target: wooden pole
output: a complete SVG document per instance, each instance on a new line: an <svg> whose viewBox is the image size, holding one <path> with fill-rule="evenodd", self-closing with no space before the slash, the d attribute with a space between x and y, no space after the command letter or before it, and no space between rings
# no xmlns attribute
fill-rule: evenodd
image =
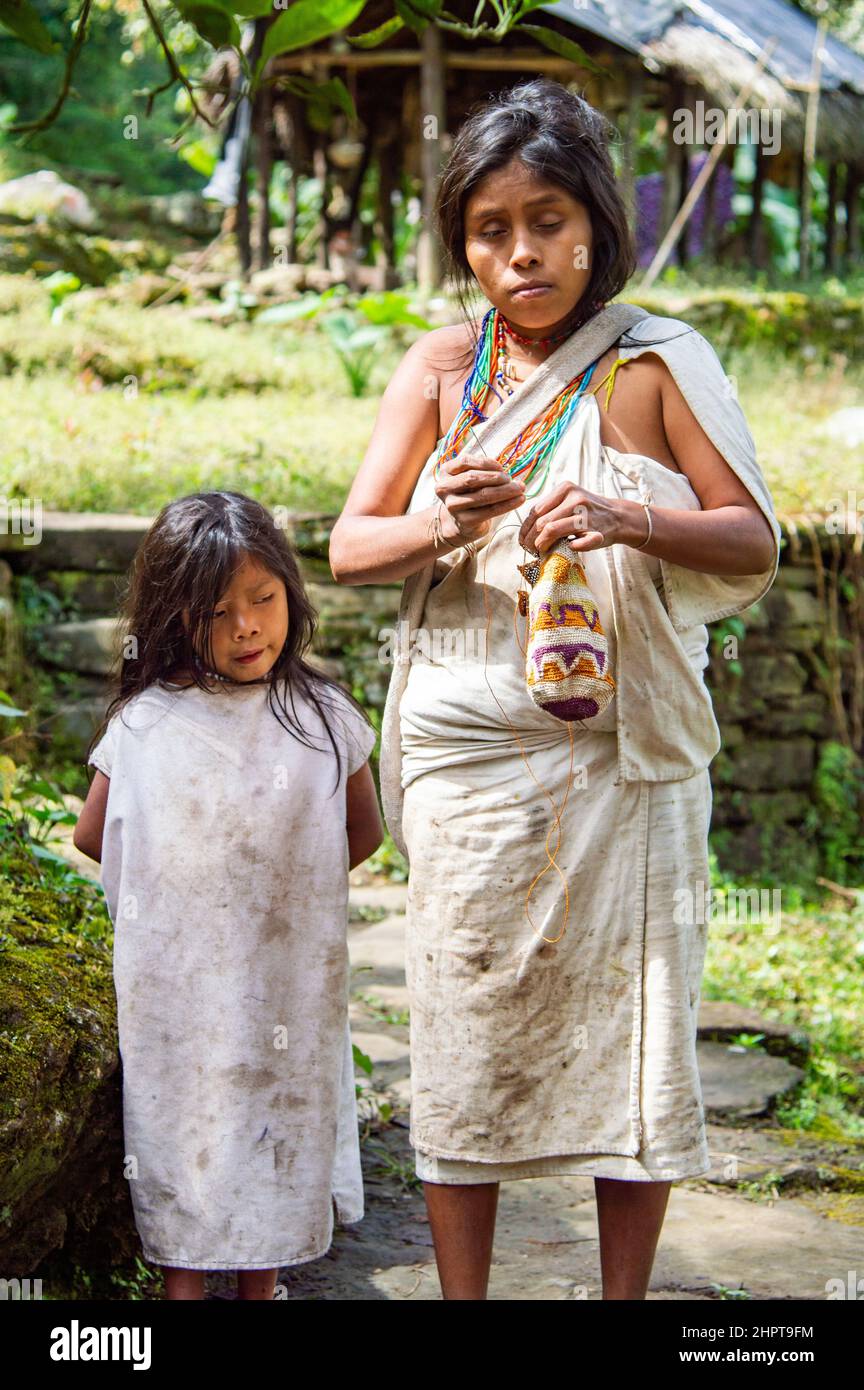
<svg viewBox="0 0 864 1390"><path fill-rule="evenodd" d="M810 272L811 174L815 156L821 71L825 36L827 29L827 17L821 16L818 20L811 61L811 67L805 119L805 136L800 167L800 181L799 278L806 281Z"/></svg>
<svg viewBox="0 0 864 1390"><path fill-rule="evenodd" d="M284 237L285 257L288 263L295 263L297 256L297 163L298 159L297 142L297 117L296 102L292 108L292 98L283 92L280 98L273 103L273 132L286 170L286 211Z"/></svg>
<svg viewBox="0 0 864 1390"><path fill-rule="evenodd" d="M389 287L390 273L395 267L394 213L392 194L398 187L399 164L397 131L391 127L383 132L377 147L378 179L374 231L380 246L376 267L380 273L379 288L383 290Z"/></svg>
<svg viewBox="0 0 864 1390"><path fill-rule="evenodd" d="M644 70L641 63L630 74L628 89L624 136L622 143L620 183L631 226L635 229L637 209L636 202L636 176L638 149L644 82Z"/></svg>
<svg viewBox="0 0 864 1390"><path fill-rule="evenodd" d="M255 267L259 270L266 269L270 263L270 220L269 193L273 159L272 141L273 137L271 120L272 110L272 88L267 85L261 85L255 105L255 116L257 169L256 174L258 201L256 224Z"/></svg>
<svg viewBox="0 0 864 1390"><path fill-rule="evenodd" d="M751 262L760 268L764 266L763 239L763 203L766 161L766 156L761 142L757 142L755 149L755 166L751 190L752 204L748 227L748 249Z"/></svg>
<svg viewBox="0 0 864 1390"><path fill-rule="evenodd" d="M687 196L690 167L690 157L691 151L689 143L684 140L677 148L678 169L677 184L677 204L674 210L677 216ZM682 269L686 267L689 261L688 229L685 221L678 245L678 262ZM691 110L690 92L685 88L682 97L682 105Z"/></svg>
<svg viewBox="0 0 864 1390"><path fill-rule="evenodd" d="M326 268L328 263L327 245L329 240L330 226L326 211L330 193L328 176L329 172L325 146L327 138L327 132L315 131L313 163L314 176L318 183L320 191L318 209L318 222L316 238L316 265L320 268Z"/></svg>
<svg viewBox="0 0 864 1390"><path fill-rule="evenodd" d="M861 256L861 241L859 207L861 186L864 181L864 165L850 161L847 166L847 173L845 191L846 231L845 266L847 272L858 267Z"/></svg>
<svg viewBox="0 0 864 1390"><path fill-rule="evenodd" d="M665 110L667 126L666 133L666 153L659 233L664 238L674 220L682 201L680 182L680 173L679 146L674 142L673 129L675 114L680 108L682 102L684 86L683 82L676 74L669 85Z"/></svg>
<svg viewBox="0 0 864 1390"><path fill-rule="evenodd" d="M429 24L421 37L420 99L421 219L417 253L417 268L418 288L423 295L433 292L441 283L441 253L433 227L433 212L438 177L443 155L442 141L446 130L446 99L444 82L443 35L439 27Z"/></svg>
<svg viewBox="0 0 864 1390"><path fill-rule="evenodd" d="M252 262L248 181L249 153L252 135L250 123L250 135L241 153L237 198L235 228L242 278L248 278Z"/></svg>
<svg viewBox="0 0 864 1390"><path fill-rule="evenodd" d="M840 179L838 161L832 160L829 166L825 231L825 268L832 274L836 274L838 269L838 252L837 221L836 212Z"/></svg>
<svg viewBox="0 0 864 1390"><path fill-rule="evenodd" d="M717 165L709 175L704 191L703 252L706 262L713 263L718 253L718 230L715 219L715 213L717 182Z"/></svg>

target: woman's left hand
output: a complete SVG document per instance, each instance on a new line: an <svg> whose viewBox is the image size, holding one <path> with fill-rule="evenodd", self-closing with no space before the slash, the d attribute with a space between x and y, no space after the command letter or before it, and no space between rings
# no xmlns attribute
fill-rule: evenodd
<svg viewBox="0 0 864 1390"><path fill-rule="evenodd" d="M534 505L526 517L519 532L519 543L526 549L540 555L562 538L575 534L577 538L568 542L570 547L577 552L607 547L623 540L625 522L619 499L591 493L566 482L562 482Z"/></svg>

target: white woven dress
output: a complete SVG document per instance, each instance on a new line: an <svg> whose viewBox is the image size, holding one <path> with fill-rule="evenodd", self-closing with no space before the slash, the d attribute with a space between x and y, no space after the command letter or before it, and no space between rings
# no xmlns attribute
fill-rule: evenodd
<svg viewBox="0 0 864 1390"><path fill-rule="evenodd" d="M617 691L600 717L569 728L529 700L523 671L527 619L514 613L523 555L515 539L532 500L495 521L473 558L462 547L406 577L400 601L398 650L382 718L380 781L385 823L410 864L406 960L411 1012L411 1134L421 1178L465 1184L562 1172L650 1182L696 1176L710 1169L695 1043L710 887L707 842L712 803L709 766L722 741L704 678L709 624L744 610L767 594L778 572L781 534L750 431L718 356L705 337L686 323L615 303L565 341L474 434L482 449L495 458L610 342L609 330L631 336L618 352L625 363L648 352L661 356L705 435L750 494L772 532L772 561L756 575L718 575L694 571L621 544L581 553L607 638ZM688 478L647 457L602 446L598 402L586 394L557 446L543 491L565 477L588 491L685 511L701 508ZM407 511L422 510L435 500L432 455L421 472ZM484 656L466 656L467 639L487 634ZM571 751L576 779L566 793Z"/></svg>
<svg viewBox="0 0 864 1390"><path fill-rule="evenodd" d="M513 616L516 590L527 587L515 567L527 558L516 537L534 498L494 522L472 559L463 547L438 559L422 613L425 632L460 634L460 639L412 662L400 706L404 836L410 859L406 960L410 999L412 1090L411 1131L418 1175L428 1181L466 1183L555 1174L583 1174L641 1181L674 1180L707 1172L710 1165L695 1047L697 1010L706 943L705 919L675 923L678 890L703 903L709 880L707 840L712 801L709 771L671 782L619 781L615 697L597 718L568 725L534 704L525 685L527 617ZM600 443L598 401L586 394L553 455L541 497L565 478L596 493L636 499L645 488L662 507L700 508L688 479L643 455L623 454ZM581 554L616 670L615 624L605 556L592 550ZM707 661L708 628L699 624L681 638L689 665L700 681ZM644 582L662 586L660 560L643 555ZM572 731L573 784L567 793Z"/></svg>
<svg viewBox="0 0 864 1390"><path fill-rule="evenodd" d="M325 1253L332 1240L334 1214L348 1225L364 1215L348 1003L346 777L364 765L376 734L343 693L328 686L322 700L337 703L327 717L344 759L337 788L335 756L315 707L295 691L295 706L310 749L280 725L270 707L265 684L203 690L151 686L117 714L89 760L110 778L102 851L102 881L114 929L114 969L123 1078L125 1167L145 1259L168 1266L215 1270L270 1268L307 1262Z"/></svg>

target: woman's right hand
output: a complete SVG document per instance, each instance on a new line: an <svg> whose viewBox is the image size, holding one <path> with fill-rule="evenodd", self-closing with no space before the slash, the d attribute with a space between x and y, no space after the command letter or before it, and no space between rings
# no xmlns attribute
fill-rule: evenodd
<svg viewBox="0 0 864 1390"><path fill-rule="evenodd" d="M526 497L524 483L512 479L501 464L478 453L469 453L449 462L441 468L435 487L436 494L445 504L440 510L441 531L445 541L454 542L478 539L487 533L494 517L520 506Z"/></svg>

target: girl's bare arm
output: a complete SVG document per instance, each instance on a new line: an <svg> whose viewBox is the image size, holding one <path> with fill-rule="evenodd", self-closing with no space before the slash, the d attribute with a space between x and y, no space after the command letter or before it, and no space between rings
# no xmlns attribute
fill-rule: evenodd
<svg viewBox="0 0 864 1390"><path fill-rule="evenodd" d="M101 771L97 770L73 832L73 844L80 851L97 862L101 862L102 843L104 824L110 781Z"/></svg>
<svg viewBox="0 0 864 1390"><path fill-rule="evenodd" d="M359 770L346 779L346 826L349 850L349 870L364 862L383 842L384 832L374 779L367 761Z"/></svg>

